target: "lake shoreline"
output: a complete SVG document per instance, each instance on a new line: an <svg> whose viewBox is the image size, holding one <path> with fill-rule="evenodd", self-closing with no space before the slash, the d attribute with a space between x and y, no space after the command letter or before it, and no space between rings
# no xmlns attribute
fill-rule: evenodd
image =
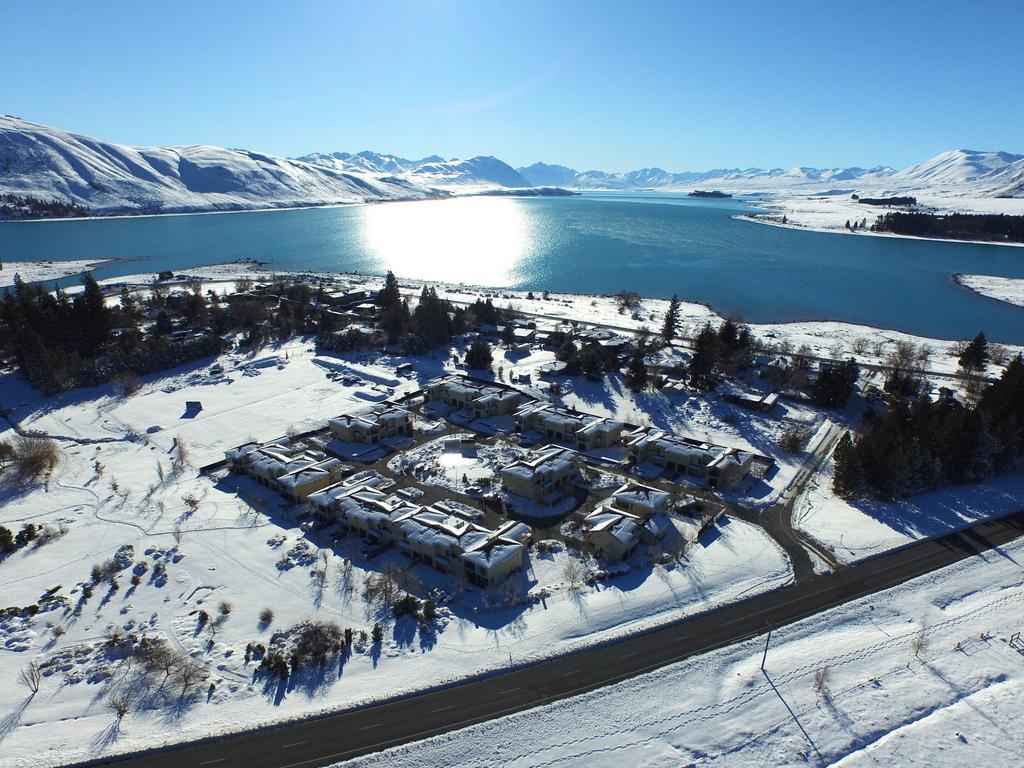
<svg viewBox="0 0 1024 768"><path fill-rule="evenodd" d="M981 240L974 240L903 235L889 232L876 232L869 229L848 230L844 228L812 226L788 221L784 223L778 220L767 218L767 214L736 214L734 219L787 229L802 231L855 236L863 235L901 240L961 244L1024 247L1024 243ZM760 203L750 203L757 207L762 207Z"/></svg>

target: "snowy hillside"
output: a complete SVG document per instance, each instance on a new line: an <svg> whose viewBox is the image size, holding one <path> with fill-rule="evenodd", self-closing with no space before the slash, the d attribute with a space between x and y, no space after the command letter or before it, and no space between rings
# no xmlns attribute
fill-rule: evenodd
<svg viewBox="0 0 1024 768"><path fill-rule="evenodd" d="M999 176L1007 167L1024 159L1024 155L1016 155L1004 152L983 152L965 149L960 149L940 154L926 161L893 174L890 180L896 184L957 186L969 182L998 181Z"/></svg>
<svg viewBox="0 0 1024 768"><path fill-rule="evenodd" d="M0 119L0 192L84 205L94 212L167 212L263 208L432 197L442 193L408 179L362 172L346 172L249 151L203 146L137 148L109 143L4 115Z"/></svg>

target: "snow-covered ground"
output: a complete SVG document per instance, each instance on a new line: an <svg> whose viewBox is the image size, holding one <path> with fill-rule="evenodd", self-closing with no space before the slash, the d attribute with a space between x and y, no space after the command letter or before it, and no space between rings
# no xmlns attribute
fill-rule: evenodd
<svg viewBox="0 0 1024 768"><path fill-rule="evenodd" d="M881 206L866 205L852 199L849 192L832 195L809 194L805 191L779 191L767 195L755 204L771 214L765 217L738 217L745 220L774 225L803 228L825 232L836 232L857 236L909 237L891 233L873 233L868 230L846 231L846 223L865 222L869 228L878 216L894 209ZM927 190L912 189L910 193L917 197L919 205L933 210L938 214L957 212L963 213L1024 215L1024 198L1001 198L971 194L944 194ZM991 244L1014 246L1024 245L1020 243L996 243ZM785 215L786 223L780 221Z"/></svg>
<svg viewBox="0 0 1024 768"><path fill-rule="evenodd" d="M14 285L14 276L18 274L25 283L54 280L90 270L104 263L104 261L70 260L64 261L26 262L22 261L3 262L0 272L0 290Z"/></svg>
<svg viewBox="0 0 1024 768"><path fill-rule="evenodd" d="M794 511L794 525L830 549L840 562L851 563L924 539L962 529L982 520L1013 513L1024 507L1024 476L1016 475L993 478L973 486L950 486L892 503L869 500L850 501L837 497L832 490L833 463L830 459L813 479Z"/></svg>
<svg viewBox="0 0 1024 768"><path fill-rule="evenodd" d="M488 298L498 307L511 307L539 321L574 323L612 329L628 337L643 327L654 333L660 329L669 301L643 297L636 308L621 313L614 296L533 292L474 285L453 285L399 278L403 293L412 299L427 282L437 289L439 296L455 302L467 303ZM944 376L957 374L959 353L956 340L937 339L869 326L833 321L804 321L788 323L749 324L752 335L761 342L795 352L804 347L811 356L836 359L855 358L859 364L882 365L900 343L930 350L926 369ZM292 278L306 277L316 282L325 281L335 286L380 288L383 279L375 276L347 273L274 272L264 265L241 262L190 268L175 274L202 279L204 290L233 291L236 278L247 277L255 280L268 279L273 275ZM724 318L702 303L683 301L680 308L680 337L694 337L705 323L720 324ZM528 357L506 356L505 370L534 368L553 359L551 353L534 350ZM139 293L146 293L145 286L154 280L153 272L103 279L101 285L114 286L127 282ZM1010 355L1024 352L1024 345L1003 345ZM989 374L999 374L998 366L990 366ZM68 292L73 293L79 288L69 287Z"/></svg>
<svg viewBox="0 0 1024 768"><path fill-rule="evenodd" d="M525 570L496 595L476 589L461 593L451 579L421 564L411 568L396 551L363 554L355 539L344 537L330 547L324 534L303 534L294 513L277 495L245 478L200 476L196 468L221 459L223 450L253 437L264 439L325 425L327 418L362 406L382 388L397 393L418 385L392 375L398 360L364 355L344 360L315 354L304 341L293 341L250 356L222 355L223 374L210 369L209 361L145 379L140 391L125 399L105 387L77 390L54 398L42 399L13 373L0 377L4 405L21 428L60 436L61 464L47 485L23 490L10 482L0 487L0 523L17 531L25 522L51 527L57 536L46 544L24 548L0 562L4 606L33 606L52 587L62 596L32 617L20 611L0 623L0 766L53 765L206 736L345 707L494 670L508 663L521 664L635 631L783 585L791 580L790 562L760 528L729 517L690 550L681 565L653 566L638 552L628 573L593 585L575 583L565 566L578 557L560 546L550 553L531 552ZM286 690L252 677L256 662L245 662L245 646L309 618L329 619L360 632L384 621L386 638L379 653L366 645L321 676L296 676ZM214 687L180 699L165 687L149 685L120 723L107 705L111 692L139 687L138 670L101 647L111 624L164 639L208 668ZM402 566L428 586L456 593L432 633L418 634L412 618L396 622L362 598L360 585L389 562ZM103 580L86 596L92 566L113 558L120 549L124 561L116 591ZM46 665L41 690L33 697L14 681L31 660ZM361 383L346 388L326 375L339 366L356 374ZM199 610L215 616L222 600L234 605L231 613L201 626ZM188 464L180 473L172 467L176 443L187 446ZM313 577L323 543L327 573L322 590ZM423 360L423 376L441 372L441 360ZM257 618L265 607L275 614L268 626ZM547 594L540 603L521 600L530 592ZM186 399L203 403L198 414L185 408ZM138 585L128 582L146 564Z"/></svg>
<svg viewBox="0 0 1024 768"><path fill-rule="evenodd" d="M955 279L960 284L985 296L1014 305L1024 307L1024 279L981 275L956 275Z"/></svg>
<svg viewBox="0 0 1024 768"><path fill-rule="evenodd" d="M535 766L620 767L623 763L650 768L686 765L744 766L763 765L920 766L924 768L959 768L964 765L1019 766L1024 743L1019 726L1024 689L1024 656L1007 644L1010 636L1024 627L1024 542L1019 542L773 632L764 674L760 669L764 640L757 638L584 695L346 763L350 766Z"/></svg>

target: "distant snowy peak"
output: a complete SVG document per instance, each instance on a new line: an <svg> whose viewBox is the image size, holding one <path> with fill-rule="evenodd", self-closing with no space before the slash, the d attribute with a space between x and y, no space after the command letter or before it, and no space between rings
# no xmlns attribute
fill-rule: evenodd
<svg viewBox="0 0 1024 768"><path fill-rule="evenodd" d="M631 189L645 188L664 189L691 188L696 183L734 187L741 185L757 188L781 184L798 185L851 181L861 179L881 179L894 172L891 168L880 166L869 169L855 167L824 169L800 167L790 169L736 168L719 168L706 171L669 172L657 167L617 173L590 170L580 172L564 166L537 163L517 169L533 185L552 184L576 188Z"/></svg>
<svg viewBox="0 0 1024 768"><path fill-rule="evenodd" d="M417 160L411 160L391 155L385 155L369 151L364 151L354 155L345 152L315 153L296 159L300 161L344 171L357 170L378 173L388 173L402 176L416 182L430 184L434 186L471 187L495 186L513 188L531 186L514 168L492 156L479 156L463 160L456 159L448 160L436 155Z"/></svg>
<svg viewBox="0 0 1024 768"><path fill-rule="evenodd" d="M442 193L407 179L344 171L250 151L202 145L174 147L130 147L106 142L8 116L0 116L0 192L80 204L96 212L175 212L297 206L432 197Z"/></svg>

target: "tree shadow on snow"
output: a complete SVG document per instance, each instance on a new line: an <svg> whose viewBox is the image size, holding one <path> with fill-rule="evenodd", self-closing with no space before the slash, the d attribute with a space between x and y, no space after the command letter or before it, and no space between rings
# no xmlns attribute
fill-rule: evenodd
<svg viewBox="0 0 1024 768"><path fill-rule="evenodd" d="M13 710L0 720L0 743L15 730L20 723L22 716L34 697L34 694L30 694Z"/></svg>

